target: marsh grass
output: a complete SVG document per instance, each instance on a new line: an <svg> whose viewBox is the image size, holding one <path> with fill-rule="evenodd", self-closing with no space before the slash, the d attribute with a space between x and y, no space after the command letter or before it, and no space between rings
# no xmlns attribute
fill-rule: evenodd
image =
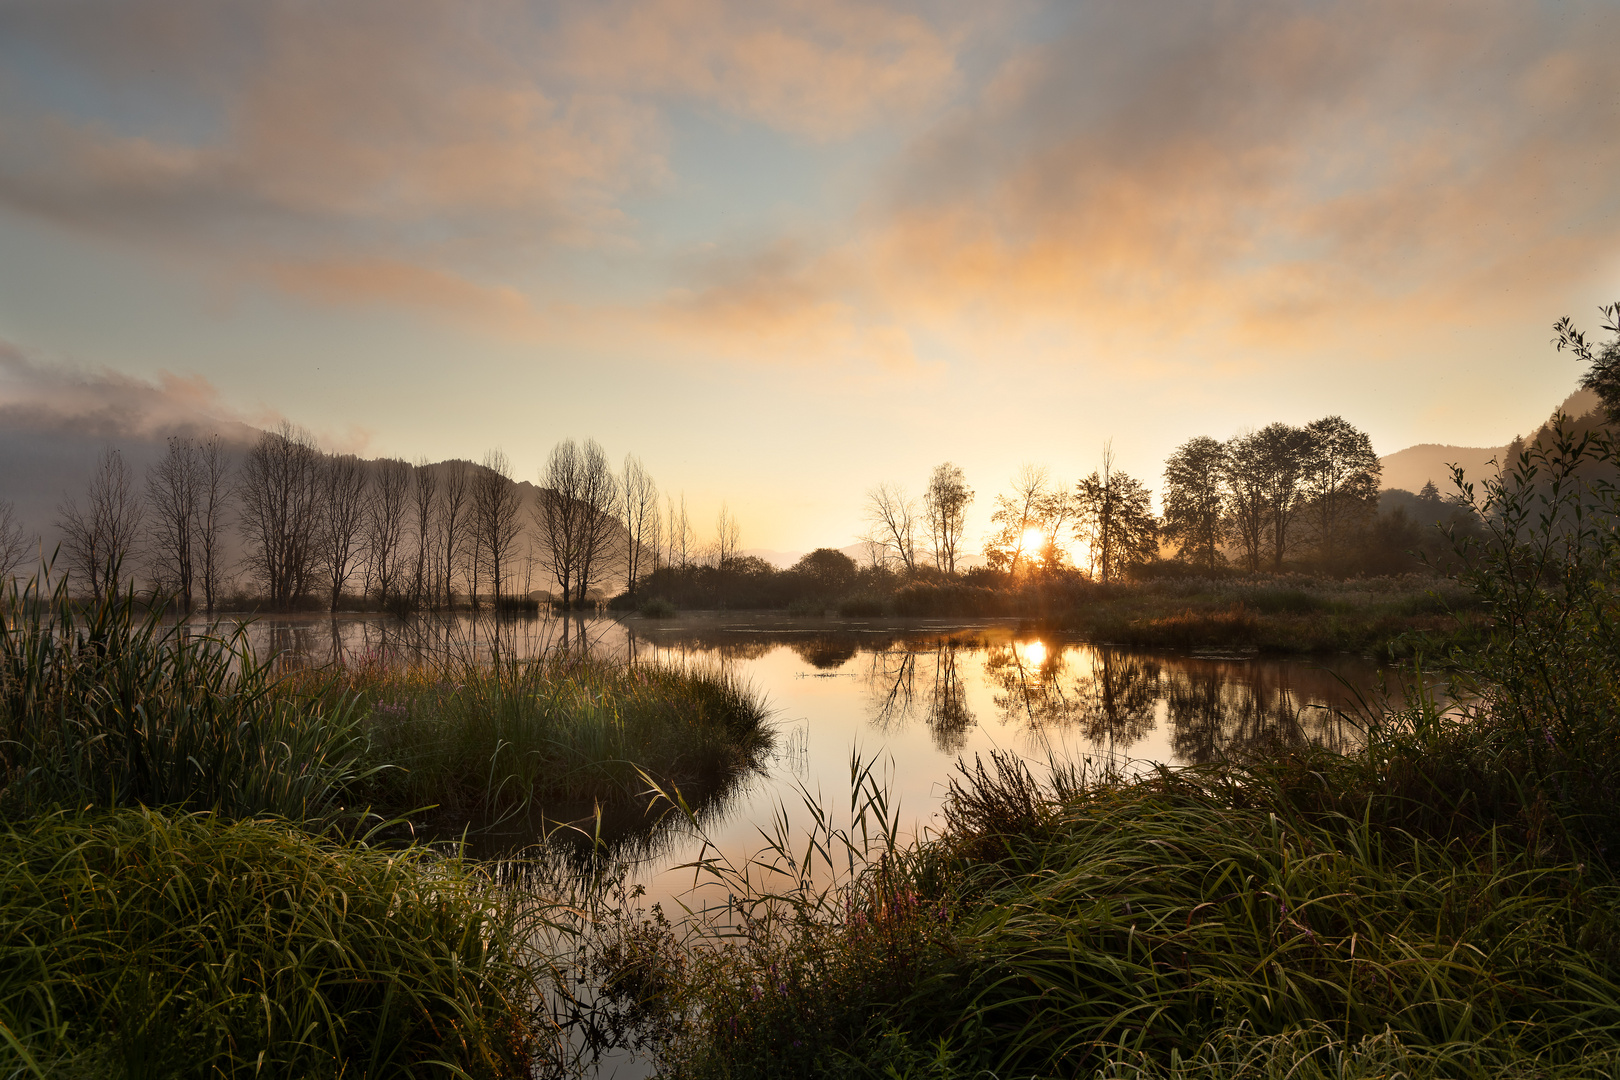
<svg viewBox="0 0 1620 1080"><path fill-rule="evenodd" d="M553 972L527 945L550 913L538 900L521 907L514 892L497 892L471 864L418 847L401 851L314 837L287 823L139 810L58 812L0 828L0 1020L42 1073L54 1076L516 1076L559 1057L560 1049L534 1009Z"/></svg>
<svg viewBox="0 0 1620 1080"><path fill-rule="evenodd" d="M533 813L559 820L559 806L591 813L592 803L614 806L645 801L644 772L694 797L721 792L761 759L771 742L767 708L758 695L723 671L626 664L575 653L554 652L533 659L498 658L492 662L451 660L400 667L377 665L309 675L298 688L318 701L358 701L371 761L392 767L374 773L367 787L373 802L402 810L433 805L448 822L493 825Z"/></svg>
<svg viewBox="0 0 1620 1080"><path fill-rule="evenodd" d="M249 648L243 630L200 632L164 621L161 605L138 606L133 594L106 594L86 604L69 597L64 580L49 590L36 580L13 592L0 620L0 810L10 817L47 804L116 806L157 805L217 811L231 817L272 814L294 820L329 819L343 811L343 798L368 772L365 734L354 701L339 697L321 703L287 696Z"/></svg>

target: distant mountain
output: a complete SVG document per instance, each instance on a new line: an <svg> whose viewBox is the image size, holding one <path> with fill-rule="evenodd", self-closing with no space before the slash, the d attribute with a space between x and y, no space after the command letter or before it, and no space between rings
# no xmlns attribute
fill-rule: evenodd
<svg viewBox="0 0 1620 1080"><path fill-rule="evenodd" d="M1507 456L1510 444L1494 447L1466 447L1442 444L1419 444L1382 457L1383 472L1382 483L1384 487L1417 492L1431 479L1443 495L1451 493L1451 464L1462 466L1469 477L1480 477L1494 471L1491 462L1501 463ZM1578 420L1596 410L1600 404L1596 394L1587 390L1576 390L1557 409Z"/></svg>

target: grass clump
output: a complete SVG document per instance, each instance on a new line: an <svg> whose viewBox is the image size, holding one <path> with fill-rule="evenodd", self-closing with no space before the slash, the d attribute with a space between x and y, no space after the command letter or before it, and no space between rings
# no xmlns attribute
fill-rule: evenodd
<svg viewBox="0 0 1620 1080"><path fill-rule="evenodd" d="M397 852L313 837L288 824L262 820L231 822L213 815L133 809L53 813L0 828L0 1016L15 1043L45 1074L97 1076L517 1076L557 1052L533 1014L546 968L525 951L531 932L508 895L498 895L468 864L418 848Z"/></svg>

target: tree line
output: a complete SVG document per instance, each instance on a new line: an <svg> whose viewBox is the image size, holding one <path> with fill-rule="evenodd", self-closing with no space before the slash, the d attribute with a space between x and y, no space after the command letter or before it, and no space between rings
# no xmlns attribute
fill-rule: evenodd
<svg viewBox="0 0 1620 1080"><path fill-rule="evenodd" d="M596 440L562 440L550 451L528 505L504 452L492 449L481 462L372 459L321 451L307 432L286 422L261 436L236 459L218 438L171 437L164 455L138 479L116 448L104 450L82 497L64 497L54 521L62 537L60 556L76 592L116 592L139 580L186 611L214 612L230 582L248 585L271 609L284 610L317 602L334 611L349 597L365 598L387 610L445 609L458 605L505 607L533 592L537 576L565 607L592 603L606 583L623 581L633 593L639 580L666 565L686 565L736 552L741 530L730 510L722 508L718 542L700 549L682 498L666 497L666 516L656 482L633 454L616 470ZM10 505L0 502L0 579L10 577L31 549ZM227 536L235 532L241 559L227 566Z"/></svg>
<svg viewBox="0 0 1620 1080"><path fill-rule="evenodd" d="M1078 568L1102 583L1117 580L1132 567L1157 561L1168 550L1174 560L1212 572L1231 564L1252 573L1307 556L1328 569L1340 564L1364 535L1378 508L1382 468L1369 437L1339 416L1328 416L1299 428L1281 422L1222 441L1203 435L1180 444L1165 463L1161 516L1154 513L1150 488L1116 466L1111 446L1104 446L1100 467L1072 486L1055 480L1045 466L1024 465L995 499L990 531L981 546L987 567L1008 577ZM954 575L961 543L963 512L974 496L959 468L947 462L935 470L919 501L898 484L883 483L867 493L865 541L873 559L914 577L924 568ZM1077 543L1083 565L1071 567L1070 541Z"/></svg>

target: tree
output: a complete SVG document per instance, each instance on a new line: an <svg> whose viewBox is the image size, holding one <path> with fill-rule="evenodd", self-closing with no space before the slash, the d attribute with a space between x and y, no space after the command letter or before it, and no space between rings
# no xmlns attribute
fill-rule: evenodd
<svg viewBox="0 0 1620 1080"><path fill-rule="evenodd" d="M916 539L917 513L916 503L900 485L884 482L867 492L866 514L868 529L859 539L866 543L880 545L884 552L885 562L891 558L898 562L907 574L914 573L917 567Z"/></svg>
<svg viewBox="0 0 1620 1080"><path fill-rule="evenodd" d="M740 552L740 524L734 515L730 513L728 505L723 501L717 517L717 540L715 548L715 565L717 569L728 569L735 562Z"/></svg>
<svg viewBox="0 0 1620 1080"><path fill-rule="evenodd" d="M20 566L34 545L28 539L21 524L16 517L14 504L9 501L0 500L0 589L10 584L13 572Z"/></svg>
<svg viewBox="0 0 1620 1080"><path fill-rule="evenodd" d="M1013 478L1011 493L997 496L992 522L999 527L986 542L984 551L991 568L1016 576L1020 562L1026 560L1033 533L1041 528L1043 502L1048 495L1049 475L1044 467L1025 464Z"/></svg>
<svg viewBox="0 0 1620 1080"><path fill-rule="evenodd" d="M147 521L147 547L152 580L159 589L172 592L178 600L183 614L189 615L193 607L194 556L200 495L200 473L197 450L189 438L174 436L169 439L166 455L148 468L146 488Z"/></svg>
<svg viewBox="0 0 1620 1080"><path fill-rule="evenodd" d="M1338 416L1328 416L1307 425L1304 455L1303 495L1324 560L1333 561L1347 532L1376 512L1382 467L1368 436Z"/></svg>
<svg viewBox="0 0 1620 1080"><path fill-rule="evenodd" d="M442 594L446 607L453 607L453 593L455 569L466 548L467 489L468 479L466 462L457 460L446 463L442 468L443 496L439 501L437 519L438 549L443 577L441 583Z"/></svg>
<svg viewBox="0 0 1620 1080"><path fill-rule="evenodd" d="M353 453L325 457L320 466L321 512L318 533L319 554L317 560L328 590L330 611L336 611L342 592L354 570L359 554L361 535L369 506L368 491L368 469Z"/></svg>
<svg viewBox="0 0 1620 1080"><path fill-rule="evenodd" d="M1580 385L1597 393L1611 419L1620 419L1620 302L1598 308L1605 319L1602 328L1617 335L1614 340L1596 348L1587 341L1583 333L1575 329L1569 317L1561 318L1554 326L1558 351L1571 350L1579 360L1589 364L1587 372L1582 376Z"/></svg>
<svg viewBox="0 0 1620 1080"><path fill-rule="evenodd" d="M1104 444L1102 468L1077 484L1075 498L1077 508L1075 536L1088 545L1094 576L1104 584L1114 580L1130 565L1151 560L1157 553L1158 524L1151 510L1151 493L1141 482L1114 468L1111 445Z"/></svg>
<svg viewBox="0 0 1620 1080"><path fill-rule="evenodd" d="M963 469L947 461L934 469L923 495L929 545L937 569L955 575L957 554L964 528L966 509L974 497L974 492L966 485Z"/></svg>
<svg viewBox="0 0 1620 1080"><path fill-rule="evenodd" d="M561 590L564 608L582 606L591 583L611 554L618 527L618 486L603 450L596 441L588 438L582 446L567 438L553 447L542 475L540 497L536 507L537 523L546 542L545 563ZM686 522L682 500L682 526Z"/></svg>
<svg viewBox="0 0 1620 1080"><path fill-rule="evenodd" d="M582 504L582 512L579 516L581 561L576 581L575 607L583 607L591 583L604 575L615 554L619 533L619 517L620 494L618 484L603 448L593 439L587 439L581 449L583 469L578 496ZM736 554L738 535L734 518L728 533L725 527L725 510L722 506L722 539L729 539L732 555Z"/></svg>
<svg viewBox="0 0 1620 1080"><path fill-rule="evenodd" d="M64 535L63 546L68 557L70 574L76 572L91 594L116 593L120 588L120 578L132 560L143 517L143 508L135 493L132 473L117 449L105 448L89 485L86 508L82 510L71 497L59 507L57 525Z"/></svg>
<svg viewBox="0 0 1620 1080"><path fill-rule="evenodd" d="M1245 565L1249 573L1257 573L1265 540L1268 504L1265 489L1265 469L1262 451L1252 432L1233 437L1225 446L1224 471L1227 500L1225 524L1227 534L1242 549Z"/></svg>
<svg viewBox="0 0 1620 1080"><path fill-rule="evenodd" d="M1275 571L1280 571L1291 544L1290 531L1305 505L1304 481L1311 440L1309 432L1277 421L1250 436L1267 526L1267 537Z"/></svg>
<svg viewBox="0 0 1620 1080"><path fill-rule="evenodd" d="M307 593L311 577L319 512L319 452L307 432L285 421L274 431L264 433L244 457L238 479L242 531L247 544L247 564L272 606L283 611Z"/></svg>
<svg viewBox="0 0 1620 1080"><path fill-rule="evenodd" d="M859 568L854 560L837 549L819 548L801 557L791 570L808 586L808 591L817 597L835 597L843 594L853 587L858 580Z"/></svg>
<svg viewBox="0 0 1620 1080"><path fill-rule="evenodd" d="M1188 440L1178 448L1166 462L1164 498L1164 534L1178 545L1178 557L1211 570L1225 562L1220 549L1227 501L1226 482L1227 450L1219 441L1205 435Z"/></svg>
<svg viewBox="0 0 1620 1080"><path fill-rule="evenodd" d="M487 452L482 466L474 476L472 486L472 525L478 548L486 558L493 590L495 607L499 609L506 577L505 570L515 543L522 531L521 506L519 494L511 476L509 459L500 449Z"/></svg>
<svg viewBox="0 0 1620 1080"><path fill-rule="evenodd" d="M635 455L627 455L624 462L622 486L622 507L625 536L626 591L633 596L643 574L645 561L650 553L656 565L658 522L658 487Z"/></svg>
<svg viewBox="0 0 1620 1080"><path fill-rule="evenodd" d="M412 465L400 459L381 459L372 465L373 482L365 513L366 551L369 577L376 587L378 601L385 606L398 595L402 581L403 542L412 476Z"/></svg>
<svg viewBox="0 0 1620 1080"><path fill-rule="evenodd" d="M432 550L435 534L434 515L437 498L438 477L432 466L422 457L412 467L413 485L414 528L416 541L416 562L411 588L413 602L419 605L432 603L436 594L431 584L436 561Z"/></svg>
<svg viewBox="0 0 1620 1080"><path fill-rule="evenodd" d="M224 569L222 547L230 489L230 463L217 435L207 439L199 446L196 459L198 491L195 550L195 571L203 592L205 613L213 615Z"/></svg>

